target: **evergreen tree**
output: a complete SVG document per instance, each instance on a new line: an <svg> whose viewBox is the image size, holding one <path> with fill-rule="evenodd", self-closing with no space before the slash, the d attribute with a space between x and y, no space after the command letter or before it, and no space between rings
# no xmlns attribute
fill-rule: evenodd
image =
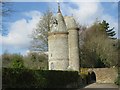
<svg viewBox="0 0 120 90"><path fill-rule="evenodd" d="M107 23L104 19L100 24L99 22L101 30L104 30L108 37L113 38L111 39L116 39L114 37L116 34L114 30L114 27L112 28L109 27L109 23Z"/></svg>

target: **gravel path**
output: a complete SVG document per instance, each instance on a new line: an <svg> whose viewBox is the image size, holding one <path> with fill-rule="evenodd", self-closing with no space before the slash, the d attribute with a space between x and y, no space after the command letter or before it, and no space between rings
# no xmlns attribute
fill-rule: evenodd
<svg viewBox="0 0 120 90"><path fill-rule="evenodd" d="M94 83L92 84L91 84L85 87L86 88L116 88L117 90L118 86L114 84L102 84L98 83Z"/></svg>

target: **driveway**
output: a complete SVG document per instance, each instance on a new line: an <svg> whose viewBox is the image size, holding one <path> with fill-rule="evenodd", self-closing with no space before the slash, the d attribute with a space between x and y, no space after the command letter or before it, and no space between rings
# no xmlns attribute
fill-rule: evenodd
<svg viewBox="0 0 120 90"><path fill-rule="evenodd" d="M114 84L109 84L103 83L105 84L101 83L94 83L92 84L91 84L85 87L86 88L118 88L118 86Z"/></svg>

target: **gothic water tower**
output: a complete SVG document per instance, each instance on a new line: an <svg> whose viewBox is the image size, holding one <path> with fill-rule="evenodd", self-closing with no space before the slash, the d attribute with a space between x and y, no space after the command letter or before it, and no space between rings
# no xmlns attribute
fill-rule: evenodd
<svg viewBox="0 0 120 90"><path fill-rule="evenodd" d="M49 61L48 59L49 65L49 70L68 70L79 71L79 51L78 30L77 25L73 17L71 16L69 16L63 17L60 9L60 5L58 3L58 10L57 14L56 18L57 17L55 21L56 21L51 28L50 32L48 34L48 48L49 54L48 52L49 57Z"/></svg>
<svg viewBox="0 0 120 90"><path fill-rule="evenodd" d="M54 26L52 27L50 32L48 34L48 43L49 59L49 70L67 70L68 64L69 66L68 55L68 34L66 26L64 19L60 10L60 6L58 5L57 19L56 25L52 25Z"/></svg>

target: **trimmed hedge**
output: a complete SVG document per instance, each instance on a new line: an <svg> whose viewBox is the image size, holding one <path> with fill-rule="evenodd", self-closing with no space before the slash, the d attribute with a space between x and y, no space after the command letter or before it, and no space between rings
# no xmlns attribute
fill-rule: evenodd
<svg viewBox="0 0 120 90"><path fill-rule="evenodd" d="M116 80L115 83L116 85L120 85L120 75L119 75Z"/></svg>
<svg viewBox="0 0 120 90"><path fill-rule="evenodd" d="M118 76L115 81L115 84L120 86L120 66L118 69Z"/></svg>
<svg viewBox="0 0 120 90"><path fill-rule="evenodd" d="M2 74L2 78L3 88L59 88L63 87L62 88L67 86L68 85L72 83L78 83L78 80L80 76L79 77L78 72L74 71L57 71L41 70L34 70L24 69L8 68L3 68Z"/></svg>

